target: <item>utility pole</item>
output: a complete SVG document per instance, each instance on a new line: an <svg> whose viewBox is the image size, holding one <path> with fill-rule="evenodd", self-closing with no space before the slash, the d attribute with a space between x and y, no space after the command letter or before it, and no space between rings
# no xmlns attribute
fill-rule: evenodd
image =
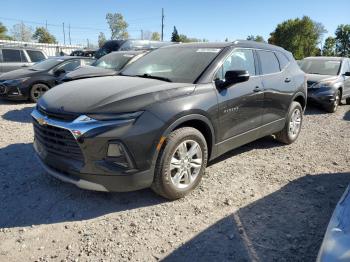
<svg viewBox="0 0 350 262"><path fill-rule="evenodd" d="M70 23L69 26L69 33L68 31L69 35L69 43L71 46L71 40L70 27Z"/></svg>
<svg viewBox="0 0 350 262"><path fill-rule="evenodd" d="M163 41L164 31L164 8L162 8L162 18L161 33L161 41Z"/></svg>
<svg viewBox="0 0 350 262"><path fill-rule="evenodd" d="M143 40L144 36L142 28L141 31L141 40Z"/></svg>
<svg viewBox="0 0 350 262"><path fill-rule="evenodd" d="M48 30L47 21L46 19L45 24L46 30Z"/></svg>
<svg viewBox="0 0 350 262"><path fill-rule="evenodd" d="M65 30L64 21L63 24L63 30L64 42L64 46L65 44Z"/></svg>
<svg viewBox="0 0 350 262"><path fill-rule="evenodd" d="M90 47L89 40L88 38L87 40L87 48L89 48Z"/></svg>

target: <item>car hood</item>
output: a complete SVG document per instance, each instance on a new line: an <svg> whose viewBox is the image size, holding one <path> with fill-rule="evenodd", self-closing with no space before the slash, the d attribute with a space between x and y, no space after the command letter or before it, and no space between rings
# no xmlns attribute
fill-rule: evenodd
<svg viewBox="0 0 350 262"><path fill-rule="evenodd" d="M91 78L78 80L61 84L50 90L38 101L38 105L45 110L53 112L66 112L83 114L90 113L114 113L133 112L146 109L146 107L154 103L176 97L190 94L195 88L194 84L182 83L171 83L153 79L148 79L137 77L115 76L107 76L105 77Z"/></svg>
<svg viewBox="0 0 350 262"><path fill-rule="evenodd" d="M118 72L112 69L106 69L98 67L90 66L83 66L85 67L81 67L73 71L68 73L64 76L63 81L67 81L85 78L94 77L105 76L109 76L116 75Z"/></svg>
<svg viewBox="0 0 350 262"><path fill-rule="evenodd" d="M329 82L334 83L332 82L337 82L339 78L338 76L326 75L308 74L306 74L307 80L307 81L315 83L325 82Z"/></svg>
<svg viewBox="0 0 350 262"><path fill-rule="evenodd" d="M17 79L27 77L29 77L37 74L41 71L34 70L28 69L30 68L26 68L24 69L19 69L8 72L1 74L0 75L0 80L8 80Z"/></svg>

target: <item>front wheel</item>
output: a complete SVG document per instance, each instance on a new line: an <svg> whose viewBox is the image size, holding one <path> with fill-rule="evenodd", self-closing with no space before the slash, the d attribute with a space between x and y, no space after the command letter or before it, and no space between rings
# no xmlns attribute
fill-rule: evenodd
<svg viewBox="0 0 350 262"><path fill-rule="evenodd" d="M37 84L35 84L31 87L30 94L30 99L31 101L36 103L41 96L50 89L49 88L47 85L40 83Z"/></svg>
<svg viewBox="0 0 350 262"><path fill-rule="evenodd" d="M165 145L160 152L156 166L154 180L152 186L153 191L166 198L172 200L178 199L183 197L193 190L200 182L206 167L208 155L207 143L202 133L195 128L187 127L183 127L172 132L165 141Z"/></svg>
<svg viewBox="0 0 350 262"><path fill-rule="evenodd" d="M294 142L298 137L300 133L302 124L303 116L303 110L301 106L298 102L293 101L290 107L286 121L284 128L279 132L275 135L277 140L281 142L286 144L290 144Z"/></svg>
<svg viewBox="0 0 350 262"><path fill-rule="evenodd" d="M327 112L332 113L336 112L340 103L341 99L341 94L340 90L337 90L335 95L334 98L333 102L327 106L325 108Z"/></svg>

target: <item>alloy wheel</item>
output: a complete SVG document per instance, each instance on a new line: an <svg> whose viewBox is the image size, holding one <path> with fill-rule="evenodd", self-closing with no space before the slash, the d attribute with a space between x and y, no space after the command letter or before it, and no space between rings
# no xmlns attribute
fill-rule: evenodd
<svg viewBox="0 0 350 262"><path fill-rule="evenodd" d="M289 126L289 131L288 129L289 134L292 138L296 137L299 133L300 132L301 124L302 119L301 112L297 107L293 112L290 119Z"/></svg>

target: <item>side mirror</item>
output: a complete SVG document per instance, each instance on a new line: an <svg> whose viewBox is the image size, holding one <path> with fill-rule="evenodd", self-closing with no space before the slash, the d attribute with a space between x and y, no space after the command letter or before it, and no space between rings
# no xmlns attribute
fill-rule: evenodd
<svg viewBox="0 0 350 262"><path fill-rule="evenodd" d="M220 85L220 87L225 88L235 84L245 82L249 80L250 76L247 70L233 70L231 71L227 71L225 74L225 81L222 81Z"/></svg>
<svg viewBox="0 0 350 262"><path fill-rule="evenodd" d="M67 72L63 69L58 69L54 71L54 75L57 76L59 76Z"/></svg>
<svg viewBox="0 0 350 262"><path fill-rule="evenodd" d="M350 72L345 72L344 75L345 76L349 77L350 76Z"/></svg>

